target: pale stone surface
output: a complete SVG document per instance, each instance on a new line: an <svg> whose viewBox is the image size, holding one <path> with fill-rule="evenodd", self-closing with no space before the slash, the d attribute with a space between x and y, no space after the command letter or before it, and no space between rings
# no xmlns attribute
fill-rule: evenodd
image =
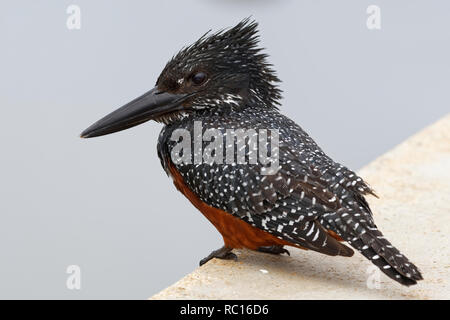
<svg viewBox="0 0 450 320"><path fill-rule="evenodd" d="M379 288L368 289L368 278L378 276L371 264L357 252L352 258L326 256L315 252L290 248L291 256L275 256L243 250L235 250L239 258L239 262L214 260L199 268L173 285L155 295L150 299L450 299L450 250L450 114L434 124L425 129L363 168L359 173L375 190L381 199L368 198L374 213L376 222L387 238L419 267L425 279L417 285L408 288L400 285L379 272Z"/></svg>

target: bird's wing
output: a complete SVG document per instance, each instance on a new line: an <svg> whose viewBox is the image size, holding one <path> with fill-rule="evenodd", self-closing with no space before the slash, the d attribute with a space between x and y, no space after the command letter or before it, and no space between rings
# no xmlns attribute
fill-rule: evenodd
<svg viewBox="0 0 450 320"><path fill-rule="evenodd" d="M369 224L373 224L370 208L362 195L372 193L369 186L353 172L334 162L326 156L308 135L292 121L276 113L271 118L271 123L255 122L254 115L248 118L249 124L257 128L271 127L272 123L282 119L282 124L275 125L280 131L279 156L280 170L270 175L262 175L262 164L212 163L188 164L183 162L175 165L187 185L201 200L209 205L226 211L257 227L285 240L328 254L338 254L339 244L334 238L328 236L327 229L333 228L324 217L335 213L342 207L363 208ZM244 120L232 115L228 118L210 122L226 123L232 128L239 128ZM266 148L271 153L272 145L267 142ZM222 128L225 137L228 133ZM238 148L233 150L236 154ZM330 247L334 248L326 252Z"/></svg>
<svg viewBox="0 0 450 320"><path fill-rule="evenodd" d="M177 165L177 169L181 174L186 183L205 203L230 213L257 227L283 239L317 251L334 255L338 254L351 255L353 251L339 243L326 231L329 227L322 217L335 212L344 205L369 207L361 195L362 202L353 196L360 193L355 189L363 186L363 180L355 176L353 180L351 174L341 166L318 168L302 164L300 160L281 148L283 162L279 171L272 175L261 175L261 165L257 164L212 164L183 164ZM350 193L353 201L346 199L345 195Z"/></svg>

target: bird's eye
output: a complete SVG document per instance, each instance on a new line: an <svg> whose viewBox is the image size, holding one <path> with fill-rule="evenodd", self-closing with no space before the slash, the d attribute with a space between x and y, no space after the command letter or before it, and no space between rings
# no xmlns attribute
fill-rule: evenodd
<svg viewBox="0 0 450 320"><path fill-rule="evenodd" d="M191 78L193 83L196 85L200 85L206 81L207 77L206 73L202 72L196 72L198 73L194 73Z"/></svg>

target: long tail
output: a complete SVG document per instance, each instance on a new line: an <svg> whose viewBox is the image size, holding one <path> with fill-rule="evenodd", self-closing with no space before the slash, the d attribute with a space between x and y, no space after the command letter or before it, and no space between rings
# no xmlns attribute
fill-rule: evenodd
<svg viewBox="0 0 450 320"><path fill-rule="evenodd" d="M325 219L337 230L335 232L361 253L389 277L403 285L409 286L414 284L423 279L419 269L394 247L383 235L374 224L369 225L366 219L367 215L353 214L350 212L339 211Z"/></svg>

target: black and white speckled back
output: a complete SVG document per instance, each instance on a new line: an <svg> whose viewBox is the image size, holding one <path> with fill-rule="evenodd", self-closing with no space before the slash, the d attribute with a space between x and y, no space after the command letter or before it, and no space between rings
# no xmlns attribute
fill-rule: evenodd
<svg viewBox="0 0 450 320"><path fill-rule="evenodd" d="M168 172L167 166L173 147L178 142L170 140L174 130L182 128L188 130L194 138L194 121L201 121L203 129L219 129L226 140L227 129L264 129L269 130L279 129L279 161L280 169L275 175L261 175L262 164L217 163L186 164L180 163L175 165L189 188L205 203L230 213L257 227L267 231L283 239L295 242L308 248L323 246L326 239L323 229L315 220L321 220L327 227L332 228L322 217L327 214L331 215L339 208L353 208L364 213L369 224L373 223L370 216L370 209L361 195L372 191L356 174L331 160L297 124L274 109L247 106L239 110L228 107L219 108L220 111L208 110L188 116L180 121L165 126L161 132L158 143L158 153L164 168ZM202 142L204 148L210 142ZM236 144L233 151L237 151Z"/></svg>

